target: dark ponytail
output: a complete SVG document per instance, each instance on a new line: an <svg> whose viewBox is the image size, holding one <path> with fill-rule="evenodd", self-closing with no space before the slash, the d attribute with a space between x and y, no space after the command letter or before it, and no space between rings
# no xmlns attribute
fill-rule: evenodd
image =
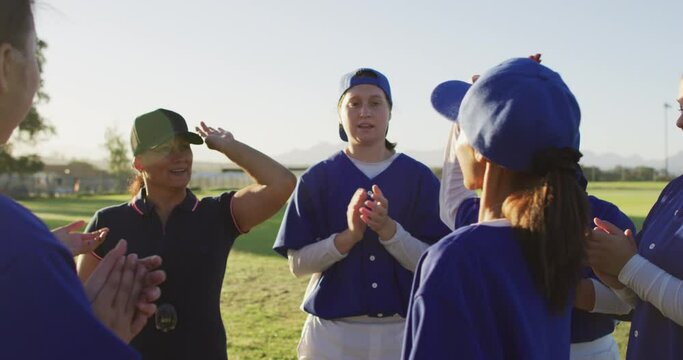
<svg viewBox="0 0 683 360"><path fill-rule="evenodd" d="M518 236L525 257L537 285L549 303L552 311L560 311L565 308L580 278L580 269L584 256L584 246L588 231L589 208L586 194L575 178L581 153L573 148L547 150L535 158L532 173L522 175L520 182L524 187L510 195L505 201L502 208L504 216L510 220Z"/></svg>

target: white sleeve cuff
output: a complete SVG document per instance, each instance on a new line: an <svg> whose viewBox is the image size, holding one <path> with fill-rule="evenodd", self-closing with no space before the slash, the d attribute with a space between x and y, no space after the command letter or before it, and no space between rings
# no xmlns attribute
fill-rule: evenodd
<svg viewBox="0 0 683 360"><path fill-rule="evenodd" d="M595 279L590 279L593 284L595 295L595 301L593 309L589 312L593 313L616 314L622 315L623 314L627 314L631 311L632 307L629 303L626 302L611 289L597 280Z"/></svg>
<svg viewBox="0 0 683 360"><path fill-rule="evenodd" d="M630 258L618 274L618 280L623 284L630 287L629 284L635 277L637 273L647 262L647 260L641 256L636 254Z"/></svg>
<svg viewBox="0 0 683 360"><path fill-rule="evenodd" d="M386 247L386 246L390 246L403 240L405 240L406 236L406 235L410 235L398 222L394 222L396 223L396 231L393 237L389 239L385 240L380 240L380 243Z"/></svg>

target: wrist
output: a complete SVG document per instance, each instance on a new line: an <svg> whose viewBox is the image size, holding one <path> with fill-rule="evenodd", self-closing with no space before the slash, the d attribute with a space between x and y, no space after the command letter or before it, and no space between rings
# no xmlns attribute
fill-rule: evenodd
<svg viewBox="0 0 683 360"><path fill-rule="evenodd" d="M381 230L377 232L378 236L381 241L387 241L391 239L396 235L397 229L396 223L393 219L389 219L388 223Z"/></svg>
<svg viewBox="0 0 683 360"><path fill-rule="evenodd" d="M354 235L354 233L348 229L336 235L334 239L334 244L338 252L343 255L347 254L355 244L359 242L362 238L362 236L358 239L357 235Z"/></svg>

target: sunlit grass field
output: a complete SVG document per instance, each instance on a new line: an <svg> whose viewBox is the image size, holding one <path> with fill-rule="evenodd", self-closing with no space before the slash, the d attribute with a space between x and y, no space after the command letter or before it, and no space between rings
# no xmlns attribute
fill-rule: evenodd
<svg viewBox="0 0 683 360"><path fill-rule="evenodd" d="M249 233L239 237L230 255L221 298L221 310L228 335L228 351L231 359L296 359L296 348L305 316L299 307L308 279L296 279L289 273L286 260L273 252L271 247L283 213L281 210L276 216L255 228ZM80 219L89 220L90 216L99 208L127 201L128 195L109 195L27 200L22 203L33 211L52 228ZM634 183L624 182L590 183L588 193L614 203L630 216L639 230L646 215L665 183L653 182ZM628 323L623 323L618 326L617 336L624 357L628 335ZM201 192L197 195L213 195L213 192Z"/></svg>

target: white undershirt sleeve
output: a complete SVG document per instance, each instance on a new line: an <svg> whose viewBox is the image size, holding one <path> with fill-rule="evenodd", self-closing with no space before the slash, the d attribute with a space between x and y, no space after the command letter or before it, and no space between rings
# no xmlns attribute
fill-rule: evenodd
<svg viewBox="0 0 683 360"><path fill-rule="evenodd" d="M414 272L421 256L430 245L417 239L405 230L403 228L397 221L396 224L396 232L393 238L384 241L380 240L380 242L391 255L405 268L412 272Z"/></svg>
<svg viewBox="0 0 683 360"><path fill-rule="evenodd" d="M325 239L306 246L298 250L288 250L287 254L290 270L296 277L322 272L335 263L346 257L346 255L340 253L335 246L334 240L337 235L336 233Z"/></svg>
<svg viewBox="0 0 683 360"><path fill-rule="evenodd" d="M459 207L465 199L477 196L476 192L466 189L463 182L463 175L456 154L456 142L459 135L459 126L454 123L451 128L445 151L444 160L444 164L442 168L442 176L439 196L440 214L441 220L452 230L454 230L455 224L455 218Z"/></svg>
<svg viewBox="0 0 683 360"><path fill-rule="evenodd" d="M629 313L633 307L628 303L623 300L611 289L597 280L595 279L590 279L593 284L595 292L595 300L594 307L590 312L594 313L613 314L621 315Z"/></svg>
<svg viewBox="0 0 683 360"><path fill-rule="evenodd" d="M636 254L624 266L618 276L620 282L621 282L631 289L644 301L648 302L655 306L664 316L670 319L679 325L683 326L683 282L647 260L641 256Z"/></svg>

